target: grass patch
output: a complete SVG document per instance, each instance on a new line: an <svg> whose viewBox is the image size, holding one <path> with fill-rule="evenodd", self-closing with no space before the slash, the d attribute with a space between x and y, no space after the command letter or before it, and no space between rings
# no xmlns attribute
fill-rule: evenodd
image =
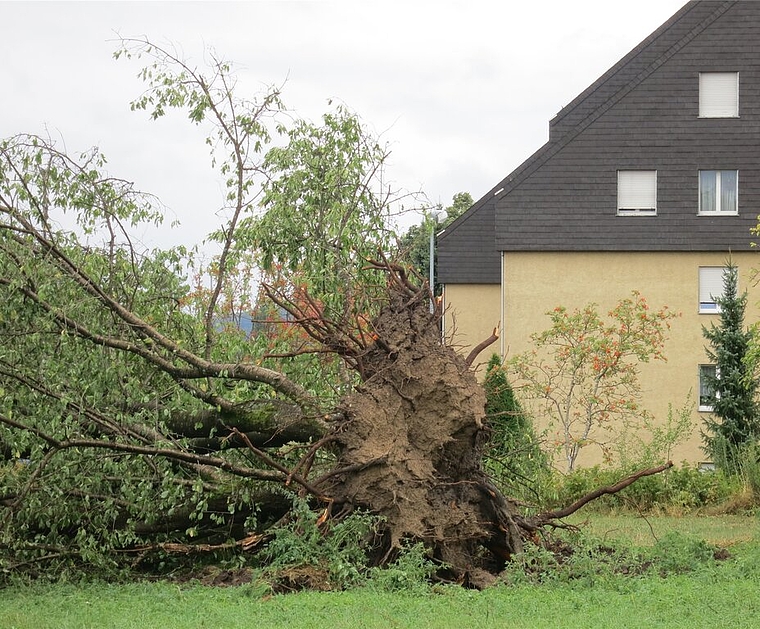
<svg viewBox="0 0 760 629"><path fill-rule="evenodd" d="M751 515L695 516L638 516L630 514L611 515L599 514L585 515L581 513L567 519L569 523L579 525L590 534L603 540L624 540L636 546L651 546L670 533L677 533L703 540L709 543L724 547L760 539L760 517Z"/></svg>
<svg viewBox="0 0 760 629"><path fill-rule="evenodd" d="M674 560L683 552L691 571L681 575L676 568L664 579L655 570L639 576L625 576L606 571L592 578L548 579L539 584L526 580L511 586L499 586L479 593L456 587L406 587L397 592L367 586L342 592L306 592L272 597L269 586L254 582L237 587L222 588L164 582L119 585L97 584L44 584L0 590L0 626L4 629L157 628L164 629L241 627L301 629L322 626L332 629L392 628L439 629L470 627L544 628L606 626L643 629L651 627L755 627L760 616L760 540L757 517L651 517L648 525L641 517L593 515L587 527L595 535L651 548L653 553L668 551L671 539ZM696 545L683 544L691 538L732 546L729 560L691 563ZM650 528L651 524L661 543L655 544Z"/></svg>
<svg viewBox="0 0 760 629"><path fill-rule="evenodd" d="M480 593L451 587L438 589L435 594L409 595L377 592L366 589L323 593L310 592L265 598L254 588L179 588L167 583L142 584L119 587L92 585L80 588L57 586L0 592L0 625L8 629L82 629L91 627L185 629L228 627L253 627L298 629L324 626L332 629L389 628L441 629L466 627L555 628L584 628L596 626L645 629L649 627L693 628L722 626L754 627L760 612L760 600L756 595L760 580L756 566L751 574L739 574L739 563L730 567L664 579L627 579L590 588L561 585L498 587Z"/></svg>

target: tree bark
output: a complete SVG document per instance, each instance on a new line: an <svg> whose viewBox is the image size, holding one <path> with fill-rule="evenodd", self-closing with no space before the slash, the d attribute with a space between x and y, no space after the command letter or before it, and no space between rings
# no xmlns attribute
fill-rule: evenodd
<svg viewBox="0 0 760 629"><path fill-rule="evenodd" d="M191 446L197 451L214 451L226 448L236 448L247 447L247 442L234 432L236 430L245 434L250 442L257 447L278 447L290 442L302 442L315 441L323 437L329 429L327 423L321 418L305 415L297 405L272 398L271 400L255 400L240 404L230 410L207 409L194 414L172 413L167 422L167 428L174 435L191 439Z"/></svg>

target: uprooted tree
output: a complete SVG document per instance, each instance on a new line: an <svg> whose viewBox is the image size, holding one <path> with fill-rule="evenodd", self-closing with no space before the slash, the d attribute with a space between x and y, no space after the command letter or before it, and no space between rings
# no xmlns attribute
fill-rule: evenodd
<svg viewBox="0 0 760 629"><path fill-rule="evenodd" d="M342 107L324 116L321 126L300 121L284 127L278 90L270 90L252 102L236 99L229 65L216 60L208 77L148 41L126 41L117 56L141 56L150 62L142 74L148 89L132 106L159 118L170 108L185 109L193 122L209 126L213 160L227 183L222 225L209 238L219 248L212 262L201 267L184 248L143 251L129 237L134 226L161 222L161 207L126 182L107 176L98 150L71 158L45 138L19 135L0 144L0 454L0 559L3 569L53 573L72 564L110 569L151 565L173 553L252 552L266 543L269 528L286 517L296 494L309 502L327 524L361 508L383 517L372 558L382 564L407 540L421 541L459 577L493 567L522 548L524 538L566 511L527 517L489 481L480 464L488 436L484 393L465 360L440 342L439 311L429 312L429 290L388 257L393 242L385 224L392 200L382 176L386 152Z"/></svg>

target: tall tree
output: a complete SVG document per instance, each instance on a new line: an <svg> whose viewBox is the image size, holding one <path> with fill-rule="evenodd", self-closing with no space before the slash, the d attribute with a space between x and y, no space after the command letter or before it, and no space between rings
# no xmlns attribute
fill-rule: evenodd
<svg viewBox="0 0 760 629"><path fill-rule="evenodd" d="M703 334L711 346L705 349L708 358L716 367L715 376L705 375L707 387L710 392L708 402L715 417L706 420L706 430L703 434L706 451L713 459L732 469L736 467L739 450L744 444L757 442L760 437L760 407L757 401L758 381L748 364L748 355L751 347L753 334L744 324L747 296L746 291L739 295L738 288L738 269L730 260L724 271L723 295L715 299L720 308L720 322L703 328Z"/></svg>

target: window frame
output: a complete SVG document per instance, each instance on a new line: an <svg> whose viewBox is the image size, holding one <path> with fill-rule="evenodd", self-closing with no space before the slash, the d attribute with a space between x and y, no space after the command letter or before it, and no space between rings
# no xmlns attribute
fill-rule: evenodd
<svg viewBox="0 0 760 629"><path fill-rule="evenodd" d="M725 118L739 118L739 71L708 71L699 73L698 117L706 119ZM733 77L733 94L718 83L721 79L725 80L729 77Z"/></svg>
<svg viewBox="0 0 760 629"><path fill-rule="evenodd" d="M658 171L656 169L617 169L617 216L657 216ZM648 193L642 194L641 190L635 190L643 187L640 183L631 181L625 182L620 180L626 178L626 175L633 173L642 174L650 174L653 179L651 182L647 182L652 188ZM623 207L623 201L628 201L629 197L638 197L648 196L652 198L653 202L653 207L632 207L634 206Z"/></svg>
<svg viewBox="0 0 760 629"><path fill-rule="evenodd" d="M710 405L702 403L703 379L703 370L711 368L716 379L719 379L720 375L718 368L715 364L707 363L698 364L698 412L714 412L714 407ZM716 399L720 397L720 393L718 390L715 394Z"/></svg>
<svg viewBox="0 0 760 629"><path fill-rule="evenodd" d="M723 280L726 270L726 266L700 266L698 270L698 310L699 314L721 314L721 309L716 299L723 296ZM717 278L705 277L703 282L703 271L706 276L708 270L720 270L720 294L715 293L710 289L717 284ZM709 297L709 300L702 297Z"/></svg>
<svg viewBox="0 0 760 629"><path fill-rule="evenodd" d="M705 216L735 216L739 214L739 173L738 169L700 169L698 172L698 214ZM734 192L735 206L733 210L713 209L715 210L703 210L702 206L703 190L703 173L715 173L715 207L720 209L723 185L723 173L735 173L735 185Z"/></svg>

